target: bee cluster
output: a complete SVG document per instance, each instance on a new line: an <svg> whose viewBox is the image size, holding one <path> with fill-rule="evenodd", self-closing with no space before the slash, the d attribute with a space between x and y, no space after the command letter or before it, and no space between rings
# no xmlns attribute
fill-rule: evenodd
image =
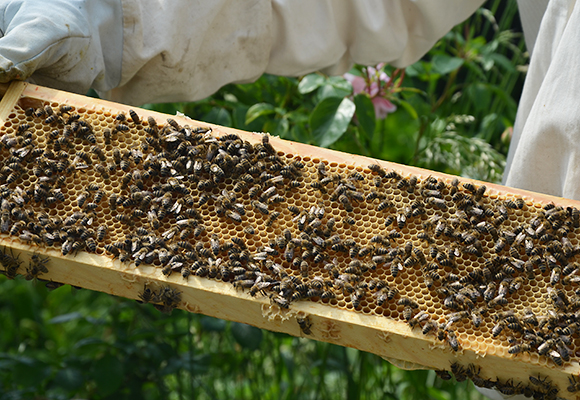
<svg viewBox="0 0 580 400"><path fill-rule="evenodd" d="M207 128L182 126L170 118L162 125L153 118L142 119L135 111L113 114L52 103L30 108L17 106L0 132L0 232L34 245L58 248L65 255L83 251L107 255L135 265L157 265L165 275L179 274L186 280L193 276L225 281L253 296L266 296L281 309L288 309L294 301L309 300L370 315L378 315L406 322L410 328L434 338L455 351L467 349L523 358L537 364L561 366L577 358L580 317L579 211L575 208L527 203L522 198L500 198L469 182L405 175L374 164L364 168L278 152L265 134L255 145L235 134L219 135ZM172 288L156 292L147 287L141 294L142 301L156 303L165 310L175 307L181 301ZM35 279L47 272L47 262L39 256L26 270L26 279ZM0 259L6 275L14 278L21 263L4 251ZM304 334L311 334L312 324L306 316L298 322Z"/></svg>
<svg viewBox="0 0 580 400"><path fill-rule="evenodd" d="M462 382L469 378L476 385L483 388L494 389L507 396L522 395L526 397L537 399L557 399L560 391L558 387L547 377L538 376L533 375L529 376L528 382L514 382L513 379L504 380L498 379L485 379L480 376L480 368L472 364L464 366L454 361L450 366L451 371L455 377L456 381ZM568 393L574 393L580 390L580 382L575 375L569 376L569 385L567 388ZM451 380L451 374L446 370L438 370L436 373L438 377L444 380Z"/></svg>
<svg viewBox="0 0 580 400"><path fill-rule="evenodd" d="M170 314L174 308L178 306L181 301L181 292L178 290L169 286L163 286L157 290L149 288L145 284L144 290L139 295L139 302L144 304L151 303L160 311L165 313Z"/></svg>

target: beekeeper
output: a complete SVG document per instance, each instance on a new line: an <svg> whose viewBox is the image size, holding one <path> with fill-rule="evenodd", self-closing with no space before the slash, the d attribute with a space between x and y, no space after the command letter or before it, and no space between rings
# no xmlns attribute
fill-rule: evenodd
<svg viewBox="0 0 580 400"><path fill-rule="evenodd" d="M0 2L0 82L23 78L41 85L82 93L92 87L105 99L136 105L152 102L194 101L207 97L228 83L252 82L266 72L279 75L297 76L319 70L329 74L344 74L355 63L370 65L386 62L397 67L410 65L421 57L455 25L468 17L482 4L483 0L214 0L197 2L194 7L189 0L5 0ZM520 0L520 11L529 49L533 55L516 122L504 180L507 185L580 200L580 144L577 138L580 122L579 106L580 80L574 72L580 63L580 28L576 29L580 10L572 0L552 0L544 16L548 0Z"/></svg>
<svg viewBox="0 0 580 400"><path fill-rule="evenodd" d="M409 66L420 58L455 25L467 18L482 4L483 0L214 0L192 2L188 0L0 0L0 82L18 79L83 94L92 87L105 99L137 105L152 102L194 101L210 95L228 83L252 82L264 73L297 76L320 70L328 74L344 74L355 63L371 66L383 61L397 67ZM580 7L570 0L518 0L528 48L532 55L515 125L504 180L510 186L571 198L580 199L580 75Z"/></svg>

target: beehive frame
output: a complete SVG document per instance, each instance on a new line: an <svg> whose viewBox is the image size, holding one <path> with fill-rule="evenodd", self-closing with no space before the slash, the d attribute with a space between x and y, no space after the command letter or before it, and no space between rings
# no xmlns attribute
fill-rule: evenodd
<svg viewBox="0 0 580 400"><path fill-rule="evenodd" d="M27 244L13 235L1 234L1 244L5 254L22 262L8 275L26 274L32 257L49 257L48 272L38 275L43 280L69 284L134 299L143 299L145 288L155 291L168 286L182 293L176 307L193 312L250 324L258 327L356 348L382 356L403 367L449 370L451 364L473 365L480 369L475 377L479 382L499 379L505 391L530 385L530 377L553 382L548 388L540 382L537 389L547 393L553 387L559 388L559 397L576 398L566 389L580 372L575 352L560 368L543 355L523 352L514 356L507 352L511 346L491 337L492 316L486 317L487 335L479 338L469 321L457 323L458 351L452 349L447 338L442 341L433 335L424 335L420 329L412 329L403 319L404 305L401 299L407 296L417 299L421 310L438 307L426 303L436 298L412 270L419 267L413 265L403 268L398 278L389 275L389 268L379 266L383 279L398 287L413 287L409 293L399 293L391 303L377 308L377 294L363 298L361 306L355 308L344 290L334 299L311 301L294 301L287 307L276 300L276 296L253 296L230 283L191 274L186 279L179 273L164 274L159 266L123 262L100 249L99 254L82 251L64 256L58 248ZM286 163L300 160L309 175L319 178L301 178L296 192L279 192L286 196L283 206L272 202L269 216L263 216L251 206L253 200L245 198L244 207L254 215L232 231L234 236L249 237L241 228L250 221L258 233L254 250L283 234L283 229L266 221L275 210L282 210L288 226L296 223L296 217L285 209L292 198L305 210L323 201L328 214L337 220L339 235L361 237L367 245L378 232L385 236L397 226L397 212L392 212L393 221L389 229L383 228L385 217L391 214L377 210L383 199L400 203L416 199L414 192L432 176L433 182L445 182L444 191L452 190L469 193L463 185L471 184L480 189L484 182L462 180L456 189L450 189L454 178L443 174L277 139L269 137L268 142ZM63 105L70 106L85 119L93 121L96 142L110 154L114 146L103 144L104 129L124 122L114 119L121 113L129 118L131 109L136 110L144 127L147 117L152 116L159 125L167 125L167 115L23 83L17 82L0 88L5 93L0 104L0 136L19 134L20 126L34 122L47 137L58 124L41 124L49 115L38 116L24 114L28 108L39 109L49 104L56 112ZM333 186L320 188L316 182L327 175L342 174L367 195L378 172L369 170L370 164L378 165L385 171L396 171L394 182L408 182L386 197L359 205L355 199L347 205L331 200ZM497 199L524 201L520 208L509 209L513 222L546 212L541 208L547 205L580 208L579 202L484 183L488 189L480 196L482 201L491 202ZM252 144L263 143L264 135L211 125L179 117L170 117L180 126L199 127L216 137L233 134ZM545 302L540 311L551 307L546 283L553 279L549 271L539 275L536 302ZM442 208L433 200L432 204L422 205L430 211L413 216L417 230ZM215 224L202 234L204 243L209 244L212 230L216 223L233 225L231 219L206 213L202 216ZM402 247L410 237L409 229L401 228L402 235L389 240ZM468 266L482 261L481 255L461 254ZM414 246L427 254L430 244L413 237ZM343 273L347 257L339 255L336 267ZM209 204L214 203L227 183L221 182ZM410 177L417 177L417 189L408 188ZM300 277L300 268L284 264L296 276ZM83 167L75 175L87 182ZM355 217L355 226L343 222L350 216ZM454 312L447 310L436 315L447 318ZM572 244L579 245L574 232L570 232ZM358 183L357 172L365 180L364 188ZM570 347L574 350L578 347L575 337ZM116 171L118 184L124 172ZM333 262L337 254L333 255L323 262ZM310 267L322 272L322 264ZM326 171L317 172L322 161ZM493 253L490 245L482 251ZM93 173L94 181L103 180ZM347 212L346 207L353 207L353 212ZM138 135L131 126L132 136ZM447 268L448 276L454 269ZM135 140L130 146L140 144Z"/></svg>

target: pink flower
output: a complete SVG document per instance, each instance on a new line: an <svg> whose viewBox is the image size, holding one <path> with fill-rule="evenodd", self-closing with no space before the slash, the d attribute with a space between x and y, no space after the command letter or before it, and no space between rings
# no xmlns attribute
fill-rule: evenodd
<svg viewBox="0 0 580 400"><path fill-rule="evenodd" d="M377 119L384 119L390 113L396 111L397 107L387 98L390 94L389 90L391 79L382 69L385 65L381 63L374 67L365 67L362 71L364 76L358 76L348 73L343 75L346 80L350 82L353 88L353 96L364 92L368 94L372 101Z"/></svg>
<svg viewBox="0 0 580 400"><path fill-rule="evenodd" d="M375 111L375 114L378 119L384 119L390 113L396 111L397 107L387 99L382 97L376 97L372 99L372 100Z"/></svg>
<svg viewBox="0 0 580 400"><path fill-rule="evenodd" d="M353 94L356 95L364 91L366 87L366 83L364 78L349 73L345 73L343 76L346 80L350 82L353 88Z"/></svg>

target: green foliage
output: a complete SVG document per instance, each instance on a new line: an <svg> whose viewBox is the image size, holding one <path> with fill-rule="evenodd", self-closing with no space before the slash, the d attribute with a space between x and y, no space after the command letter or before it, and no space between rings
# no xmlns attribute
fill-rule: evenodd
<svg viewBox="0 0 580 400"><path fill-rule="evenodd" d="M371 354L306 339L302 339L176 310L170 317L160 313L151 306L67 286L48 292L42 284L0 278L0 400L26 398L67 399L74 397L97 399L133 399L230 398L299 399L359 398L384 399L482 399L470 383L437 380L433 371L404 371ZM510 30L516 14L515 1L493 0L439 41L426 57L402 71L385 66L376 71L357 66L350 73L380 82L381 96L365 91L355 94L348 80L315 73L297 79L265 75L250 85L228 85L212 96L200 102L147 105L153 109L171 114L180 111L195 119L250 131L266 131L283 138L490 181L499 181L504 164L507 142L502 134L513 125L523 77L520 66L526 62L521 35ZM376 118L374 106L378 96L398 106L383 119ZM381 71L392 79L381 81Z"/></svg>
<svg viewBox="0 0 580 400"><path fill-rule="evenodd" d="M333 345L261 330L244 324L230 322L177 310L170 316L160 313L151 306L86 290L77 290L66 285L50 293L41 282L32 283L19 279L12 281L0 277L3 328L0 332L0 341L3 345L0 355L0 399L38 398L53 399L85 398L98 399L180 399L184 398L289 399L371 398L382 399L482 399L473 391L471 383L446 382L436 378L433 371L403 372L375 355ZM27 308L29 312L21 314L19 307Z"/></svg>

